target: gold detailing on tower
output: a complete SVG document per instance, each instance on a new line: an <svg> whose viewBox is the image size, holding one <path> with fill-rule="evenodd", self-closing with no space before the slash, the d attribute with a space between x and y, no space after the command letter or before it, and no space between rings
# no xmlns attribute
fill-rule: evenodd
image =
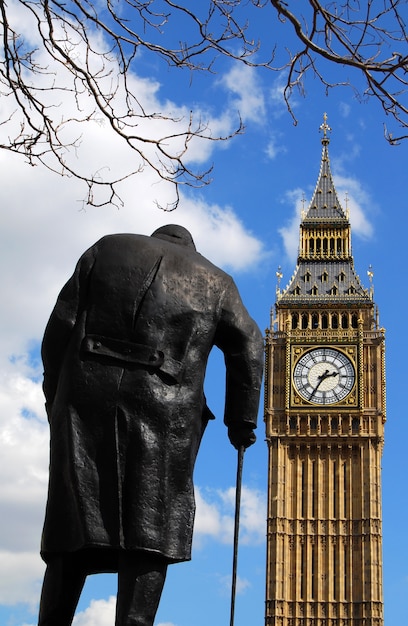
<svg viewBox="0 0 408 626"><path fill-rule="evenodd" d="M268 473L267 565L266 580L266 626L383 626L381 507L381 460L384 437L385 408L385 364L384 329L379 327L378 313L373 298L373 267L367 269L371 289L365 289L354 269L348 211L341 208L331 178L328 148L330 128L325 113L321 127L323 151L319 177L309 210L305 213L303 201L298 262L287 288L281 289L282 269L278 267L275 305L265 343L265 421L269 460Z"/></svg>
<svg viewBox="0 0 408 626"><path fill-rule="evenodd" d="M323 144L328 144L330 140L328 136L327 135L328 132L331 132L331 128L327 123L327 115L328 114L324 113L323 118L323 122L319 129L323 132L323 136L322 141Z"/></svg>

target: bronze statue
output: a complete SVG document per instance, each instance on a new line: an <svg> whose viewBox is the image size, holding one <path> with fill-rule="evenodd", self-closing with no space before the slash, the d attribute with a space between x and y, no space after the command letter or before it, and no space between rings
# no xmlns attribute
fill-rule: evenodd
<svg viewBox="0 0 408 626"><path fill-rule="evenodd" d="M70 626L86 576L97 572L118 572L116 626L152 626L169 564L190 559L195 506L192 477L197 452L208 420L213 418L202 390L208 356L214 344L224 352L226 368L225 422L232 445L247 447L254 442L263 360L263 343L260 331L245 309L232 278L197 253L190 233L181 226L169 225L158 229L151 237L131 234L110 235L102 238L82 255L70 280L64 285L47 325L42 346L44 369L44 391L51 435L49 491L40 553L47 564L40 606L39 626Z"/></svg>

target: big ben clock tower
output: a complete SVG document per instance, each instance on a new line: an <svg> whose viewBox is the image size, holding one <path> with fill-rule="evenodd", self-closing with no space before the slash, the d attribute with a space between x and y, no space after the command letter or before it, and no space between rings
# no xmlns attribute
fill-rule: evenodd
<svg viewBox="0 0 408 626"><path fill-rule="evenodd" d="M269 448L266 612L266 626L383 626L381 506L381 462L385 417L385 386L384 329L380 328L372 288L364 288L354 268L348 212L341 207L332 179L328 150L330 129L325 114L322 126L322 156L320 172L312 201L301 219L298 263L288 286L281 291L278 283L275 311L266 338L265 414L267 443Z"/></svg>

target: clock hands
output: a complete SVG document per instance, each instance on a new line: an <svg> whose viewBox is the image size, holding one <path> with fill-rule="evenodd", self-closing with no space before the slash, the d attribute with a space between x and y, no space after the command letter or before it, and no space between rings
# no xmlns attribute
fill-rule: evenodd
<svg viewBox="0 0 408 626"><path fill-rule="evenodd" d="M332 405L340 402L350 395L355 384L355 369L353 364L346 354L334 348L322 347L305 351L294 364L293 375L293 382L294 388L301 398L307 402L324 405Z"/></svg>
<svg viewBox="0 0 408 626"><path fill-rule="evenodd" d="M318 378L318 382L316 386L312 391L309 397L309 401L310 401L318 389L321 383L326 379L330 377L334 377L338 375L338 371L332 372L330 373L328 369L324 372L324 373L317 377Z"/></svg>

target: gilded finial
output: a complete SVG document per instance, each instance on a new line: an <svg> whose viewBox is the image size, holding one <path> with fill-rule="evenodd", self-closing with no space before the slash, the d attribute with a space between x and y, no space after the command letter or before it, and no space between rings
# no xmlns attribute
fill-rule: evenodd
<svg viewBox="0 0 408 626"><path fill-rule="evenodd" d="M301 217L302 221L305 219L306 215L305 206L306 200L304 192L302 192L302 206Z"/></svg>
<svg viewBox="0 0 408 626"><path fill-rule="evenodd" d="M374 291L373 281L374 273L373 269L371 263L368 268L367 273L370 283L370 293L371 299L373 299Z"/></svg>
<svg viewBox="0 0 408 626"><path fill-rule="evenodd" d="M345 198L346 214L346 218L349 219L350 212L349 209L349 198L347 190L345 193Z"/></svg>
<svg viewBox="0 0 408 626"><path fill-rule="evenodd" d="M323 122L319 128L319 130L323 132L322 144L323 143L329 143L329 138L327 133L332 131L331 127L327 124L327 115L328 114L324 113L323 118Z"/></svg>
<svg viewBox="0 0 408 626"><path fill-rule="evenodd" d="M279 294L280 292L280 282L283 276L281 269L281 266L279 266L277 271L276 272L277 282L276 293Z"/></svg>

